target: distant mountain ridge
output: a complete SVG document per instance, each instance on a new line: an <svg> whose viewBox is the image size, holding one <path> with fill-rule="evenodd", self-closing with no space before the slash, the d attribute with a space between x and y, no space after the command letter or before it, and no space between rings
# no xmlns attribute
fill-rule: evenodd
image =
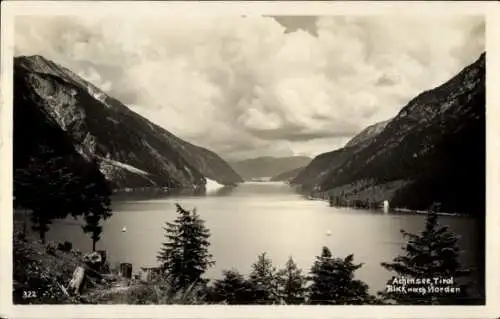
<svg viewBox="0 0 500 319"><path fill-rule="evenodd" d="M298 167L300 168L293 169L282 173L272 177L270 180L271 181L284 181L288 182L292 180L297 177L297 175L306 167Z"/></svg>
<svg viewBox="0 0 500 319"><path fill-rule="evenodd" d="M246 180L250 180L254 178L272 177L285 172L291 170L306 166L310 163L311 159L305 156L277 157L266 156L238 161L229 162L230 164L236 172Z"/></svg>
<svg viewBox="0 0 500 319"><path fill-rule="evenodd" d="M39 140L46 140L54 144L46 135L49 126L54 128L53 134L58 134L71 143L76 153L87 161L98 159L102 174L117 188L167 187L172 188L190 187L203 188L208 178L226 185L233 185L242 181L241 177L222 159L212 151L196 146L181 139L129 109L123 104L69 70L41 56L23 56L14 58L14 129L16 158L20 164L23 157L29 156L33 146ZM34 133L31 129L35 122L37 129ZM22 137L27 132L31 132L28 137Z"/></svg>
<svg viewBox="0 0 500 319"><path fill-rule="evenodd" d="M389 198L393 206L424 210L438 203L442 210L447 212L484 213L485 193L485 52L475 62L465 68L450 80L435 88L424 92L413 99L374 136L357 144L317 156L292 182L316 194L341 197L348 200L359 200L376 203Z"/></svg>

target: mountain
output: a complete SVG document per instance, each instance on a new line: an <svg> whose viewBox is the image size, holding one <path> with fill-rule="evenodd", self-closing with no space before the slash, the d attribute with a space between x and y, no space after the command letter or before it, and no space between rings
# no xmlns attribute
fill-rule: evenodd
<svg viewBox="0 0 500 319"><path fill-rule="evenodd" d="M290 181L294 179L305 167L298 167L300 168L293 169L289 171L287 171L272 177L270 180L271 181Z"/></svg>
<svg viewBox="0 0 500 319"><path fill-rule="evenodd" d="M302 156L282 157L274 157L267 156L263 157L259 157L230 163L236 172L246 180L250 180L254 178L272 177L287 171L303 167L309 164L311 160L309 157Z"/></svg>
<svg viewBox="0 0 500 319"><path fill-rule="evenodd" d="M389 120L381 122L379 122L369 126L362 131L351 139L352 140L348 141L344 147L349 147L357 145L369 140L375 136L381 133L382 131L389 122Z"/></svg>
<svg viewBox="0 0 500 319"><path fill-rule="evenodd" d="M311 162L311 163L298 172L295 177L290 180L291 184L300 185L304 191L310 191L316 188L328 175L328 173L336 169L352 156L368 145L385 127L389 121L384 121L371 125L356 135L342 148L318 155Z"/></svg>
<svg viewBox="0 0 500 319"><path fill-rule="evenodd" d="M21 56L14 59L14 136L15 164L22 165L24 159L33 155L33 146L41 141L53 148L61 148L60 142L64 144L64 154L80 157L87 162L97 159L101 171L114 188L164 187L171 188L203 188L208 178L228 186L242 181L241 177L222 159L216 154L208 150L186 142L134 112L117 100L83 79L71 71L41 56Z"/></svg>
<svg viewBox="0 0 500 319"><path fill-rule="evenodd" d="M301 186L303 190L310 191L317 185L318 185L328 172L337 168L346 160L351 156L356 149L356 147L348 147L321 154L315 157L311 162L311 163L301 170L293 180L291 180L291 184L296 184Z"/></svg>
<svg viewBox="0 0 500 319"><path fill-rule="evenodd" d="M343 197L344 199L377 202L387 199L391 201L391 206L425 210L439 204L441 211L464 213L484 213L485 204L485 52L475 62L468 66L447 82L435 88L422 93L410 101L384 128L378 135L360 144L333 152L349 153L346 158L336 155L340 164L333 169L327 170L322 178L311 187L324 194ZM301 174L307 171L307 166Z"/></svg>

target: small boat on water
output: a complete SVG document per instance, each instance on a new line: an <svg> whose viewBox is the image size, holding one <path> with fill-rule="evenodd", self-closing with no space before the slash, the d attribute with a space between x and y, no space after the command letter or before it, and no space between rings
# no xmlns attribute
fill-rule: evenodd
<svg viewBox="0 0 500 319"><path fill-rule="evenodd" d="M326 236L331 236L332 234L330 230L329 229L326 233Z"/></svg>
<svg viewBox="0 0 500 319"><path fill-rule="evenodd" d="M126 232L126 230L127 230L125 226L122 228L122 232Z"/></svg>

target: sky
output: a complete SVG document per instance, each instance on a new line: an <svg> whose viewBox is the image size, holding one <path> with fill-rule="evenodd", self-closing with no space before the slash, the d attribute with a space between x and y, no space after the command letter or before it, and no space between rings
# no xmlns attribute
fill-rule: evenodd
<svg viewBox="0 0 500 319"><path fill-rule="evenodd" d="M15 55L39 54L70 69L150 120L189 142L211 149L227 160L236 160L262 156L316 155L342 147L351 138L367 126L394 117L415 95L444 83L485 51L484 18L479 16L316 16L216 16L121 17L118 13L112 17L88 16L18 16L15 22Z"/></svg>

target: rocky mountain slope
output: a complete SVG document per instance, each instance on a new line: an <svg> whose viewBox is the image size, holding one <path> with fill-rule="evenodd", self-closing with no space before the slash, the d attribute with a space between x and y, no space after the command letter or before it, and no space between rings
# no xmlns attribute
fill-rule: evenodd
<svg viewBox="0 0 500 319"><path fill-rule="evenodd" d="M280 157L274 157L267 156L263 157L259 157L230 163L236 172L246 180L254 178L272 177L282 173L308 165L311 160L309 157L302 156Z"/></svg>
<svg viewBox="0 0 500 319"><path fill-rule="evenodd" d="M369 140L382 132L382 131L389 122L389 120L381 122L380 122L369 126L362 131L358 134L348 141L344 147L349 147L357 145Z"/></svg>
<svg viewBox="0 0 500 319"><path fill-rule="evenodd" d="M44 140L53 147L58 148L63 139L66 153L74 152L88 162L94 159L98 159L101 171L115 188L163 187L174 188L190 187L203 188L207 177L222 184L231 185L242 181L241 177L223 160L216 154L208 150L188 143L130 110L124 105L69 70L40 56L15 57L14 66L14 122L15 149L20 166L24 157L29 156L32 148L21 144L34 145L40 140Z"/></svg>
<svg viewBox="0 0 500 319"><path fill-rule="evenodd" d="M329 170L321 180L312 187L318 192L355 200L376 201L390 199L393 206L425 210L438 203L442 211L453 212L479 213L484 212L485 194L485 53L479 59L441 86L424 92L413 99L390 121L380 133L348 156L335 169Z"/></svg>
<svg viewBox="0 0 500 319"><path fill-rule="evenodd" d="M297 176L291 181L291 184L296 184L301 186L306 191L311 191L326 177L329 172L339 167L345 161L356 151L356 146L352 147L346 147L336 150L318 155L311 162L311 163L301 170Z"/></svg>
<svg viewBox="0 0 500 319"><path fill-rule="evenodd" d="M322 182L322 180L328 176L328 173L334 170L343 164L349 158L369 144L371 140L377 136L385 127L389 121L384 121L371 125L356 135L350 140L346 144L343 148L318 155L312 160L310 164L297 173L295 177L290 180L292 184L300 185L305 190L310 191Z"/></svg>

